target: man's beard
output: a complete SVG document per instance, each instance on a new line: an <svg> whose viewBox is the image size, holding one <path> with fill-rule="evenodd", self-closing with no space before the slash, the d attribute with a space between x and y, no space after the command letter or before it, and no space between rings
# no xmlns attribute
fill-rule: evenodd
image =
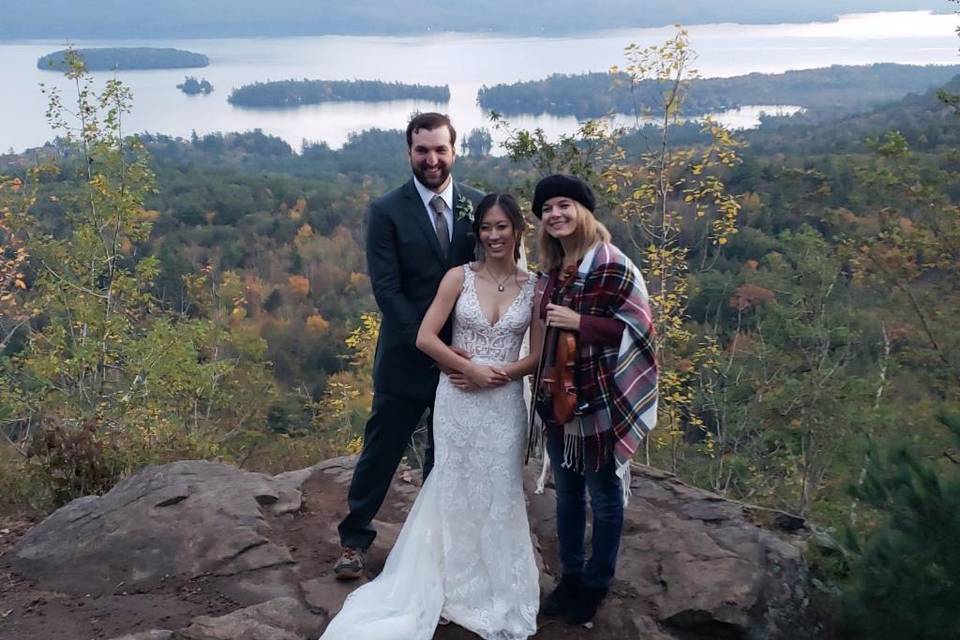
<svg viewBox="0 0 960 640"><path fill-rule="evenodd" d="M436 178L429 178L426 173L426 167L422 164L418 165L412 165L413 174L421 184L430 189L435 189L440 187L445 184L450 175L450 167L445 164L438 165L440 172Z"/></svg>

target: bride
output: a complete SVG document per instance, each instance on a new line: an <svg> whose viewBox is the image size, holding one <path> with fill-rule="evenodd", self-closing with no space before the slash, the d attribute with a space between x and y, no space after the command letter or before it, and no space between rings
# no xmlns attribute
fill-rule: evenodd
<svg viewBox="0 0 960 640"><path fill-rule="evenodd" d="M531 322L536 278L517 266L525 221L515 200L507 194L489 194L478 205L473 223L479 261L449 270L418 331L417 346L451 374L440 376L434 411L435 465L423 486L379 577L349 595L342 610L332 621L320 640L431 640L441 616L489 640L523 640L534 634L539 603L538 571L534 560L522 485L522 466L526 419L522 379L536 368L538 353L518 360L522 340ZM453 347L472 356L466 359L442 342L438 334L453 313ZM530 344L541 343L535 334Z"/></svg>

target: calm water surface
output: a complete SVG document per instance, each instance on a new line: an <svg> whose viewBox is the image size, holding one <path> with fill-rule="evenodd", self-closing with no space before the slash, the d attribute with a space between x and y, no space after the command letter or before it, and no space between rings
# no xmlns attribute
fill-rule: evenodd
<svg viewBox="0 0 960 640"><path fill-rule="evenodd" d="M643 46L660 43L673 34L673 28L616 30L565 38L513 37L450 33L410 37L364 37L344 36L142 41L76 41L75 46L169 46L205 53L212 64L205 69L120 72L119 77L133 89L136 103L126 128L181 136L258 128L283 138L298 149L303 140L322 141L339 148L351 133L369 128L402 128L413 110L438 110L450 113L460 132L487 125L486 115L475 103L480 86L544 78L550 74L602 71L622 62L623 46L633 42ZM845 15L838 22L789 25L749 25L721 24L690 27L691 44L700 55L696 66L705 77L879 62L953 64L957 63L957 15L934 15L928 12L892 12ZM253 81L293 79L372 79L451 86L451 100L446 104L412 101L381 103L333 103L288 110L265 110L234 107L225 100L233 88ZM36 69L36 59L64 45L58 41L0 41L0 84L6 91L0 102L0 150L17 150L42 144L53 136L43 117L46 101L39 88L40 82L69 89L61 74ZM511 118L512 124L527 128L542 127L551 137L576 130L575 118L542 115ZM794 107L758 105L718 115L725 123L739 127L755 126L760 111L792 111ZM216 89L210 96L186 96L174 87L188 74L209 79ZM109 76L96 74L98 82Z"/></svg>

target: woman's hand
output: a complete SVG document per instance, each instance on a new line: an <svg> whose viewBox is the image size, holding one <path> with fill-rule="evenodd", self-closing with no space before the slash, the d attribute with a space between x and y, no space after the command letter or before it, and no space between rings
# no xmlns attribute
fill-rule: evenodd
<svg viewBox="0 0 960 640"><path fill-rule="evenodd" d="M507 373L501 369L496 369L488 365L484 365L480 364L476 365L471 364L464 373L466 374L470 381L478 387L485 389L498 387L510 382L511 379Z"/></svg>
<svg viewBox="0 0 960 640"><path fill-rule="evenodd" d="M551 303L546 305L546 326L553 327L565 330L579 331L580 327L580 314L567 307Z"/></svg>

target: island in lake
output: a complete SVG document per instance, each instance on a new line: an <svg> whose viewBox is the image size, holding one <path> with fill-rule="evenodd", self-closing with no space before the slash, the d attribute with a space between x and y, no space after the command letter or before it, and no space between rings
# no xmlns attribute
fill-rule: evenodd
<svg viewBox="0 0 960 640"><path fill-rule="evenodd" d="M448 86L435 86L364 80L337 81L331 80L305 80L298 80L258 82L234 89L228 99L231 104L249 107L291 107L328 102L338 102L351 101L374 102L411 99L443 103L449 101L450 93Z"/></svg>
<svg viewBox="0 0 960 640"><path fill-rule="evenodd" d="M37 67L42 70L66 71L70 68L68 57L71 52L82 59L88 71L168 69L205 67L209 65L209 58L203 54L171 48L129 47L120 48L85 48L60 50L43 56L38 60Z"/></svg>
<svg viewBox="0 0 960 640"><path fill-rule="evenodd" d="M183 83L178 84L175 86L187 95L210 94L213 90L213 86L207 79L203 78L199 80L195 77L191 76L187 76Z"/></svg>

